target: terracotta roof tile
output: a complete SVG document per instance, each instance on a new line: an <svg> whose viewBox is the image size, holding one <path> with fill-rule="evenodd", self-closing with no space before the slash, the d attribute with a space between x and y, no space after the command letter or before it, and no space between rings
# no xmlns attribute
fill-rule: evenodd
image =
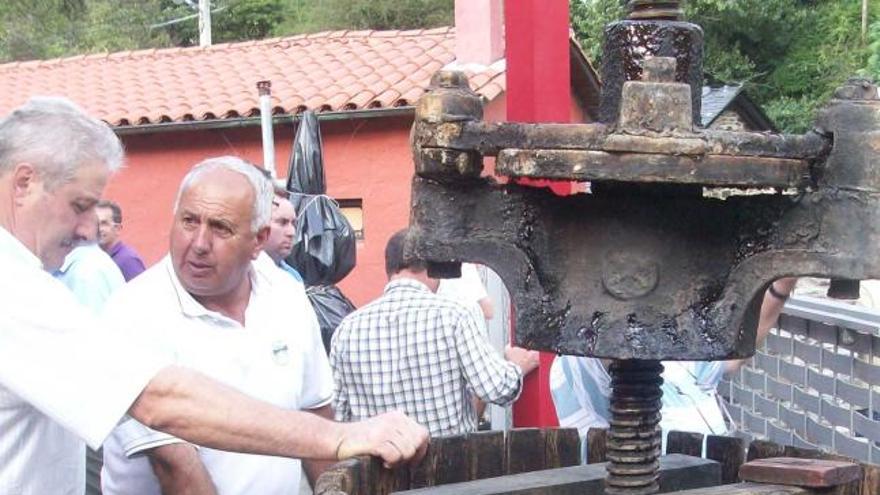
<svg viewBox="0 0 880 495"><path fill-rule="evenodd" d="M425 92L432 74L454 60L454 29L446 27L427 30L397 31L336 31L236 43L224 43L205 48L195 47L116 52L39 61L18 62L0 65L0 115L5 114L34 95L64 95L77 102L88 112L114 125L135 125L161 122L231 118L260 115L255 82L269 79L272 83L274 113L298 113L308 109L325 112L410 106ZM473 89L489 101L505 90L504 71L488 67L476 73L470 72Z"/></svg>

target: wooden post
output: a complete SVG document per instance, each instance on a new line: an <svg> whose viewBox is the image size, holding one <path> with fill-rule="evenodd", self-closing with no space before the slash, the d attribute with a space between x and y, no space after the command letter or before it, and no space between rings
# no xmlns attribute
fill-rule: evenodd
<svg viewBox="0 0 880 495"><path fill-rule="evenodd" d="M504 474L505 460L505 436L503 431L488 431L475 433L469 436L470 446L470 460L468 470L468 479L475 480L500 476Z"/></svg>
<svg viewBox="0 0 880 495"><path fill-rule="evenodd" d="M748 447L747 458L748 461L773 457L779 457L784 456L784 447L773 442L760 440L753 440Z"/></svg>
<svg viewBox="0 0 880 495"><path fill-rule="evenodd" d="M543 469L551 469L579 465L580 463L580 439L577 429L571 428L551 428L544 431L545 443L545 461Z"/></svg>
<svg viewBox="0 0 880 495"><path fill-rule="evenodd" d="M744 442L741 438L711 435L708 435L706 442L706 457L720 463L722 468L722 484L734 483L738 481L738 471L740 467L744 462L745 456L745 449Z"/></svg>
<svg viewBox="0 0 880 495"><path fill-rule="evenodd" d="M522 428L508 431L506 442L506 459L505 474L514 474L541 470L545 464L545 441L543 431L537 428Z"/></svg>
<svg viewBox="0 0 880 495"><path fill-rule="evenodd" d="M676 453L698 457L702 457L704 435L700 433L675 431L670 431L667 436L666 447L666 453L671 454Z"/></svg>
<svg viewBox="0 0 880 495"><path fill-rule="evenodd" d="M606 462L606 443L608 430L604 428L592 428L588 430L586 441L587 441L587 458L586 462L590 464Z"/></svg>

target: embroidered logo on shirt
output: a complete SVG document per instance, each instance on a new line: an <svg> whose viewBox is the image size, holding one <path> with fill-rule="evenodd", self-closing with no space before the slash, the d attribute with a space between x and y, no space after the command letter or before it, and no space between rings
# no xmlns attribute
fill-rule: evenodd
<svg viewBox="0 0 880 495"><path fill-rule="evenodd" d="M280 366L287 366L290 362L290 355L288 347L286 343L282 341L276 341L272 346L273 357L276 364Z"/></svg>

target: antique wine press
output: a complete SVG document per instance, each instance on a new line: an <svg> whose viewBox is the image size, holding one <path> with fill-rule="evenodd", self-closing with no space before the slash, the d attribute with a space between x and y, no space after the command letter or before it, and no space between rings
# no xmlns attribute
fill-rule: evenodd
<svg viewBox="0 0 880 495"><path fill-rule="evenodd" d="M682 20L678 1L633 0L628 19L608 25L605 33L600 122L589 124L483 123L481 102L462 73L440 72L434 76L431 90L419 102L412 137L415 165L408 255L428 260L433 276L456 277L462 261L484 263L499 274L510 291L516 310L516 341L519 345L558 353L612 358L613 389L607 493L645 494L657 492L661 360L721 360L752 356L762 296L771 281L786 276L807 275L833 278L835 287L858 291L857 279L880 278L880 169L873 164L880 156L880 103L876 86L864 80L849 80L820 112L814 130L802 135L719 131L698 128L702 79L702 30ZM591 182L591 193L559 196L547 189L518 185L515 179L546 179ZM505 184L481 175L485 156L495 156L495 174L512 179ZM711 193L718 188L761 193L725 197Z"/></svg>

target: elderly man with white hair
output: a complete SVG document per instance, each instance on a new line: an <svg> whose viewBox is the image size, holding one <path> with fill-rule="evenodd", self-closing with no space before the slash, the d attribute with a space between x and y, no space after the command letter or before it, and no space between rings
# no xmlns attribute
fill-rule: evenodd
<svg viewBox="0 0 880 495"><path fill-rule="evenodd" d="M126 413L145 425L205 447L286 457L332 459L361 454L380 455L388 464L422 456L427 439L426 430L401 414L377 417L358 425L337 424L309 413L283 409L235 390L195 371L180 366L146 340L135 339L131 332L100 326L65 287L48 274L58 268L76 243L94 229L94 209L112 172L120 167L123 154L120 142L106 124L89 117L66 99L37 97L0 120L0 270L5 280L0 290L0 494L81 494L84 490L84 440L96 449ZM226 221L208 221L209 234L191 214L179 226L195 239L191 244L200 246L206 235L233 236ZM198 284L210 278L215 268L196 248L188 251L182 268ZM283 347L277 346L269 354L283 362ZM235 256L245 256L250 249L241 245ZM246 235L254 244L256 235L249 229ZM248 317L241 307L234 317Z"/></svg>
<svg viewBox="0 0 880 495"><path fill-rule="evenodd" d="M194 368L241 391L285 409L305 409L332 419L330 404L333 391L332 373L323 350L319 327L302 285L264 259L256 261L269 235L269 221L274 193L272 184L257 167L230 156L205 160L193 168L182 181L174 209L168 256L120 290L104 310L108 326L133 333L139 338L151 338L175 363ZM294 459L233 453L190 445L170 435L156 433L132 419L118 426L104 448L103 492L108 495L152 495L178 493L210 493L215 489L222 494L273 493L295 494L299 486L300 464Z"/></svg>

